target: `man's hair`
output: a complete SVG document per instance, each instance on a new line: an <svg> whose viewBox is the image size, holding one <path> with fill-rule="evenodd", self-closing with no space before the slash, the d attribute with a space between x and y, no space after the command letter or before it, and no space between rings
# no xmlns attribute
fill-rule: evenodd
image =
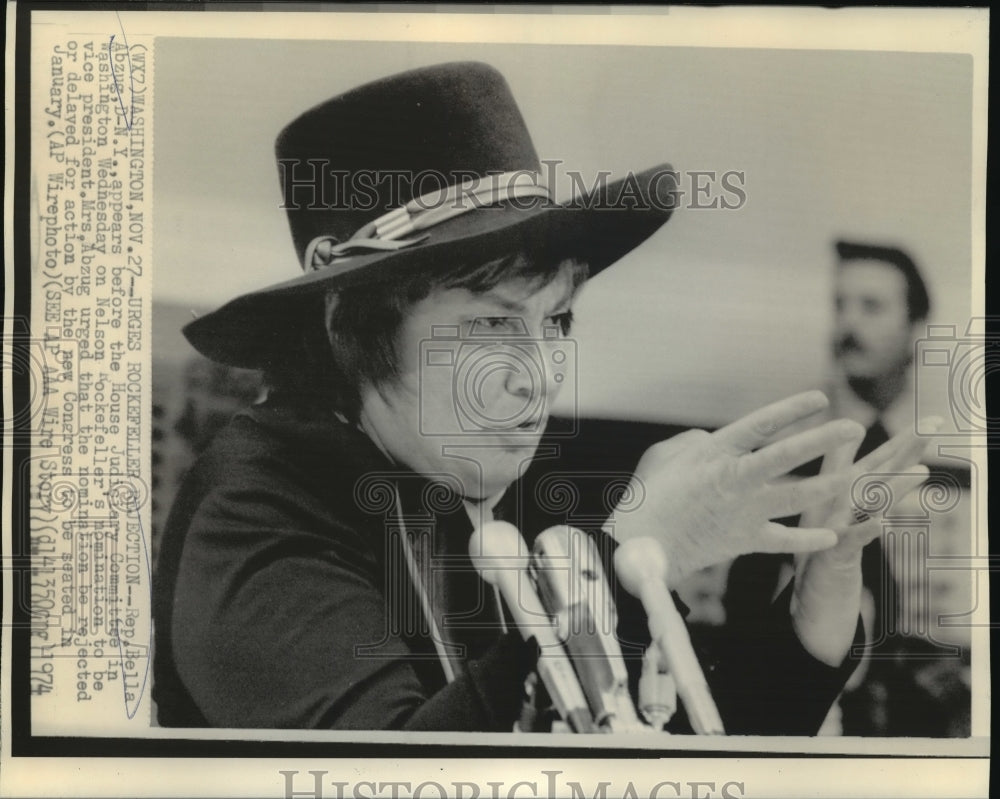
<svg viewBox="0 0 1000 799"><path fill-rule="evenodd" d="M836 251L841 262L860 260L876 260L894 267L903 275L907 285L907 303L909 322L927 319L930 311L930 298L924 281L913 259L902 248L883 246L840 240L835 243Z"/></svg>
<svg viewBox="0 0 1000 799"><path fill-rule="evenodd" d="M524 281L530 290L540 289L556 278L564 267L569 268L573 289L577 288L588 276L588 264L573 259L557 260L533 258L522 252L516 252L473 266L462 266L447 270L433 268L402 273L396 280L332 290L325 296L321 294L301 309L299 331L290 347L275 353L264 371L265 383L272 393L286 397L305 407L339 411L352 421L358 421L363 386L386 386L399 375L398 335L411 308L436 290L462 288L474 293L486 293L505 281Z"/></svg>

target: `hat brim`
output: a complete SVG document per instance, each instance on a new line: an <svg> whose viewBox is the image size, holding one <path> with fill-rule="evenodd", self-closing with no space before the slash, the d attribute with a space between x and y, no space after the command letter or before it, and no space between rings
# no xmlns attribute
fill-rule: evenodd
<svg viewBox="0 0 1000 799"><path fill-rule="evenodd" d="M305 299L339 288L398 279L409 270L424 269L436 263L448 268L464 262L481 263L509 252L522 251L553 257L577 257L589 264L591 277L610 266L651 236L670 218L676 193L676 176L669 165L661 165L607 184L564 205L537 203L528 207L506 204L473 210L423 232L430 234L423 243L399 250L358 255L261 290L245 294L184 326L184 334L196 350L213 360L233 366L255 369L272 360L298 328Z"/></svg>

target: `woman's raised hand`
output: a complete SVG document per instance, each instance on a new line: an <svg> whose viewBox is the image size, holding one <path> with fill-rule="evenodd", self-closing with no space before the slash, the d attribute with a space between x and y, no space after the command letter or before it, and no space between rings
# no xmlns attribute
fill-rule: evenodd
<svg viewBox="0 0 1000 799"><path fill-rule="evenodd" d="M847 420L832 421L768 444L767 440L827 407L828 400L820 391L810 391L773 403L711 433L693 429L650 447L641 459L632 478L628 503L620 503L605 528L620 541L639 536L654 536L662 542L670 563L669 585L674 585L698 569L753 552L809 552L831 548L838 543L838 534L829 526L791 528L769 521L827 504L847 494L854 474L849 468L794 481L780 479L795 467L850 445L856 448L866 433L861 425Z"/></svg>

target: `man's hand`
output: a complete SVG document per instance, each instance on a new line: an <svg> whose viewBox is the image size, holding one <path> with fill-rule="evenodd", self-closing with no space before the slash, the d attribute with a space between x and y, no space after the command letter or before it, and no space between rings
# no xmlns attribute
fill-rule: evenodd
<svg viewBox="0 0 1000 799"><path fill-rule="evenodd" d="M847 472L852 475L851 487L835 500L807 511L802 517L802 524L834 528L838 537L837 545L823 551L797 555L795 586L791 604L793 627L808 652L830 666L837 666L843 661L853 640L860 606L862 586L861 562L863 547L881 534L883 508L869 512L853 504L852 497L876 496L880 499L898 500L922 484L928 476L927 468L916 463L927 446L927 439L911 432L898 435L852 466L857 447L854 443L846 444L824 459L821 475ZM916 426L919 430L934 430L941 425L940 419L924 419Z"/></svg>
<svg viewBox="0 0 1000 799"><path fill-rule="evenodd" d="M847 420L833 421L762 447L769 438L828 406L827 398L819 391L811 391L774 403L712 433L693 430L652 446L641 458L626 496L609 520L605 529L622 542L636 536L654 536L662 542L670 563L669 585L673 586L698 569L753 552L811 552L836 546L839 537L830 527L790 528L769 521L822 505L847 493L854 476L845 469L793 482L774 482L797 466L851 444L856 449L865 434L861 425Z"/></svg>

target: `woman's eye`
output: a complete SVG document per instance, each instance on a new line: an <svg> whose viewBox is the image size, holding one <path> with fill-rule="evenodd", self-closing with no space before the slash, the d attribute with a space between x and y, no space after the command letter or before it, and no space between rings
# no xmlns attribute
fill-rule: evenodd
<svg viewBox="0 0 1000 799"><path fill-rule="evenodd" d="M478 317L471 322L470 331L471 336L479 335L502 334L516 334L519 328L518 324L520 320L509 317L495 316L497 317ZM519 326L523 328L523 323Z"/></svg>
<svg viewBox="0 0 1000 799"><path fill-rule="evenodd" d="M500 316L478 317L471 322L469 329L469 336L482 335L498 335L523 337L531 335L524 319L520 317ZM568 335L574 318L571 310L547 317L547 324L557 326L561 335Z"/></svg>

